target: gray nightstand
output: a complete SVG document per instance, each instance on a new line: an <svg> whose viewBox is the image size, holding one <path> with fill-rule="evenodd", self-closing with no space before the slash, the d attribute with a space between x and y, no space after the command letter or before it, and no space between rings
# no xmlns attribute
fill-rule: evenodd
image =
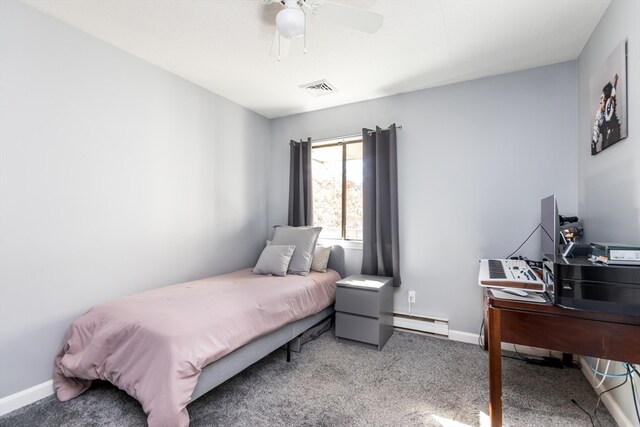
<svg viewBox="0 0 640 427"><path fill-rule="evenodd" d="M353 275L337 282L335 310L336 310L336 324L335 333L337 338L344 338L376 345L380 351L384 345L393 333L392 319L393 313L393 279L388 277L360 275Z"/></svg>

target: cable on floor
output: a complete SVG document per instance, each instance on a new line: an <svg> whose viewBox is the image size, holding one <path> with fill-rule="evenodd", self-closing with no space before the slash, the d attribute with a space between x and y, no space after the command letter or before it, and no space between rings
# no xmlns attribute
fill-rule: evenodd
<svg viewBox="0 0 640 427"><path fill-rule="evenodd" d="M618 385L605 390L598 394L598 398L593 413L594 417L596 416L597 410L601 401L602 396L605 394L623 386L624 385L628 382L628 376L625 376L624 381L620 384Z"/></svg>
<svg viewBox="0 0 640 427"><path fill-rule="evenodd" d="M629 380L630 378L631 384L632 396L636 414L637 419L640 424L640 411L639 411L637 399L636 394L636 390L633 376L634 370L636 374L638 372L635 367L635 365L634 364L632 369L629 364L627 362L626 367Z"/></svg>
<svg viewBox="0 0 640 427"><path fill-rule="evenodd" d="M602 376L606 378L618 378L627 377L628 373L626 372L622 374L609 374L606 372L602 372L597 370L600 358L596 364L596 367L594 368L591 363L591 357L587 358L589 368L591 369L593 373L599 376Z"/></svg>
<svg viewBox="0 0 640 427"><path fill-rule="evenodd" d="M583 412L588 416L591 422L592 427L596 427L594 420L591 414L579 405L575 399L571 399L571 402Z"/></svg>

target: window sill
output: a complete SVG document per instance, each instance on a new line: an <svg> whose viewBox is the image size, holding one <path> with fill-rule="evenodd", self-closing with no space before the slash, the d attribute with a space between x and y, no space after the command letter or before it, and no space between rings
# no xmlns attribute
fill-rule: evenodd
<svg viewBox="0 0 640 427"><path fill-rule="evenodd" d="M362 241L354 240L329 239L328 239L319 239L317 244L328 246L333 245L337 245L341 246L345 249L356 250L362 250L363 246Z"/></svg>

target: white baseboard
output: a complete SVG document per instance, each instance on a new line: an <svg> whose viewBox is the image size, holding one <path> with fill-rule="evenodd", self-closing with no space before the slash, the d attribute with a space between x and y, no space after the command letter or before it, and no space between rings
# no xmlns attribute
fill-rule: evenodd
<svg viewBox="0 0 640 427"><path fill-rule="evenodd" d="M601 400L618 425L621 427L635 427L637 424L629 418L625 412L621 407L612 394L608 393L603 395ZM589 381L591 385L597 393L599 393L605 390L607 386L601 385L597 388L594 387L593 380L594 374L588 366L588 362L585 357L579 356L580 363L582 367L582 372ZM601 378L602 377L598 377L598 383Z"/></svg>
<svg viewBox="0 0 640 427"><path fill-rule="evenodd" d="M467 343L472 344L478 344L479 335L477 334L459 331L449 329L449 339L455 341Z"/></svg>
<svg viewBox="0 0 640 427"><path fill-rule="evenodd" d="M53 381L49 379L49 381L42 383L0 399L0 416L4 415L15 410L54 394Z"/></svg>

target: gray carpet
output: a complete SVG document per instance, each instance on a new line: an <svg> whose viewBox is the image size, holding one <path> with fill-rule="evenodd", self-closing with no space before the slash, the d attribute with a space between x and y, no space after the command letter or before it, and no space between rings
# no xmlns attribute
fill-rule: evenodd
<svg viewBox="0 0 640 427"><path fill-rule="evenodd" d="M188 406L192 426L343 426L476 426L485 422L479 414L488 412L487 354L477 346L414 334L396 332L381 352L355 343L336 342L332 332L327 332L316 340L305 345L300 354L293 353L292 363L286 363L284 351L277 351ZM504 424L508 426L591 426L588 416L570 402L573 398L585 409L592 411L596 402L596 395L580 371L576 369L556 369L530 365L518 360L503 358ZM107 383L95 382L91 389L72 401L61 403L52 396L1 417L0 426L145 426L146 417L138 403L123 392ZM601 403L596 422L599 426L616 426L612 418Z"/></svg>

